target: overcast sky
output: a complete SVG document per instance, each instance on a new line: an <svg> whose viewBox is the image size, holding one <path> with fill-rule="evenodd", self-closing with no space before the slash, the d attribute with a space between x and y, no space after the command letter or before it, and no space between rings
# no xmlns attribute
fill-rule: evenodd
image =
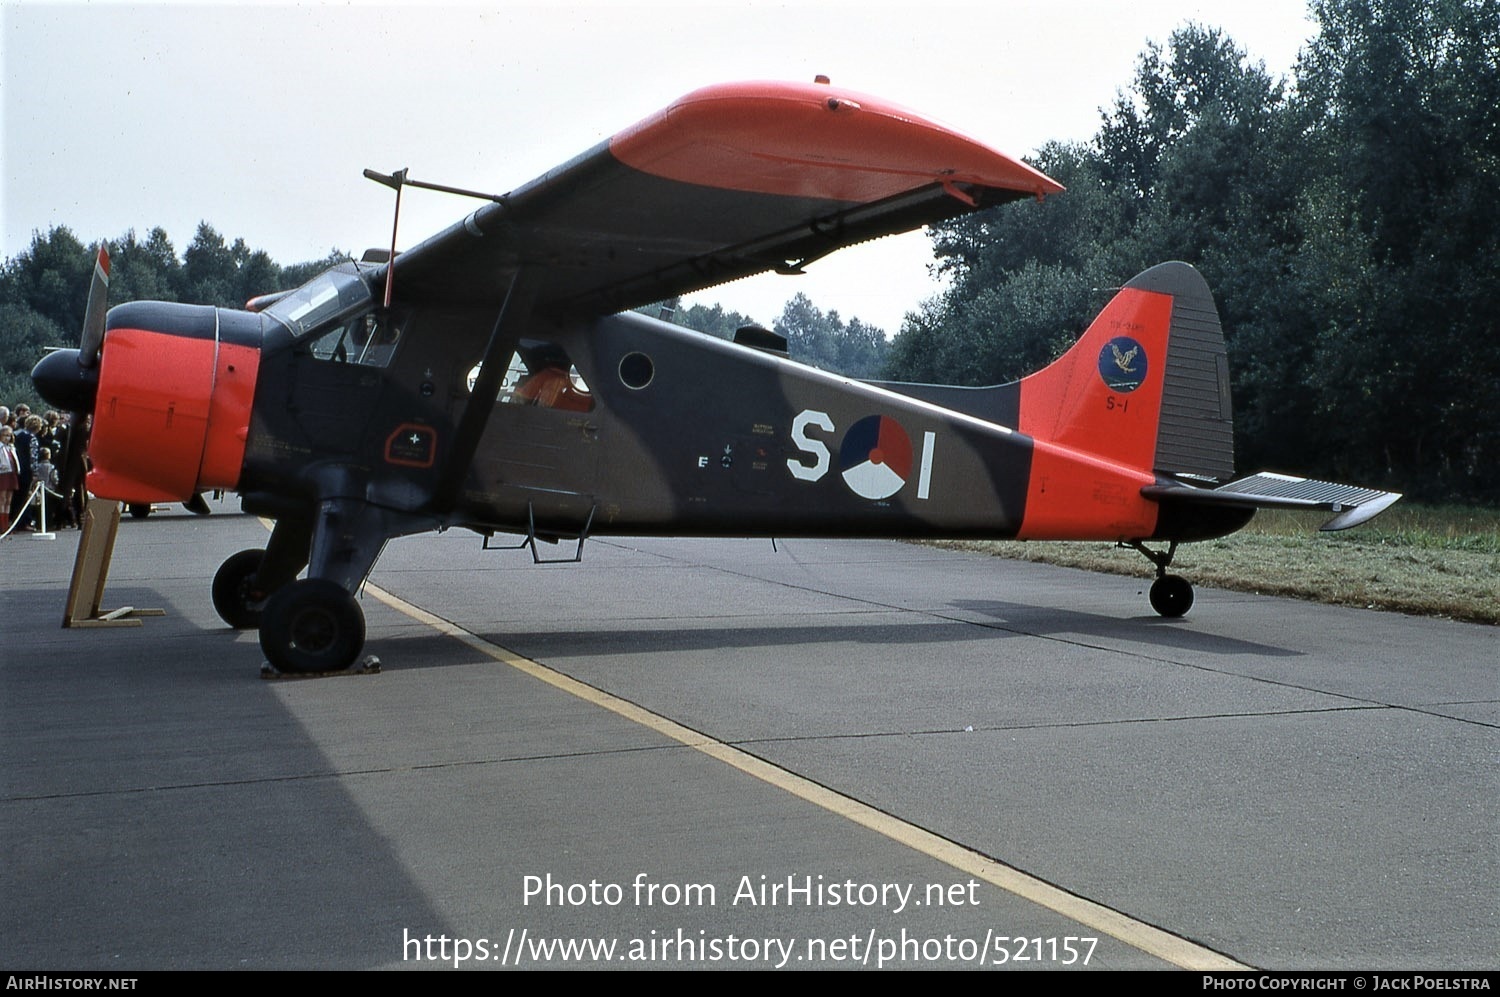
<svg viewBox="0 0 1500 997"><path fill-rule="evenodd" d="M287 264L389 243L392 192L361 177L361 170L410 168L412 178L499 193L521 185L701 85L741 79L810 80L816 74L921 111L1008 153L1024 157L1049 140L1086 140L1117 91L1127 86L1140 51L1190 20L1218 27L1275 74L1287 74L1312 30L1303 0L1242 2L1042 0L940 3L723 2L558 5L374 6L357 3L277 5L50 3L3 0L3 139L2 256L16 256L38 231L65 224L85 242L165 226L180 254L202 220ZM763 277L715 288L692 300L721 302L768 324L799 289L820 306L897 332L902 315L933 293L926 236L915 234L845 251L814 265L804 277ZM409 246L468 213L473 201L414 190L403 198L400 246Z"/></svg>

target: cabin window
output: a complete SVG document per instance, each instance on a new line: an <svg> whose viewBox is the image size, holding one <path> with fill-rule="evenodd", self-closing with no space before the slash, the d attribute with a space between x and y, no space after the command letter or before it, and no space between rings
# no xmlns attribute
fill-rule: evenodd
<svg viewBox="0 0 1500 997"><path fill-rule="evenodd" d="M264 313L287 327L293 334L296 352L330 362L355 364L370 367L386 367L393 357L406 317L398 311L377 308L368 286L358 273L342 266L328 271L268 306Z"/></svg>
<svg viewBox="0 0 1500 997"><path fill-rule="evenodd" d="M584 377L565 351L554 342L523 339L510 357L497 396L499 403L587 413L594 408L594 397ZM476 364L468 373L468 389L472 391L480 374L481 366Z"/></svg>
<svg viewBox="0 0 1500 997"><path fill-rule="evenodd" d="M632 352L623 357L619 365L619 374L621 382L631 389L639 390L648 386L654 378L654 364L648 355L638 352Z"/></svg>

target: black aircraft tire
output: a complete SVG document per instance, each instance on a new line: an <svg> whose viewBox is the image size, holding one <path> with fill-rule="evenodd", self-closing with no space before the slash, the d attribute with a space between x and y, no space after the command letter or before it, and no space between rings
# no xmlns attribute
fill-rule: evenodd
<svg viewBox="0 0 1500 997"><path fill-rule="evenodd" d="M336 583L320 579L303 579L289 584L276 591L266 603L260 626L260 643L267 660L280 671L298 673L340 671L352 666L362 649L365 637L365 623L362 611L352 596Z"/></svg>
<svg viewBox="0 0 1500 997"><path fill-rule="evenodd" d="M148 517L153 509L150 503L130 503L127 507L129 515L133 518L139 519L143 519Z"/></svg>
<svg viewBox="0 0 1500 997"><path fill-rule="evenodd" d="M239 551L225 560L216 573L211 588L213 606L223 621L233 628L243 630L258 629L265 595L251 592L250 583L258 571L265 555L265 550L257 548Z"/></svg>
<svg viewBox="0 0 1500 997"><path fill-rule="evenodd" d="M1193 586L1184 577L1173 575L1164 575L1153 583L1149 592L1149 597L1152 607L1159 615L1169 618L1178 618L1187 613L1194 602Z"/></svg>

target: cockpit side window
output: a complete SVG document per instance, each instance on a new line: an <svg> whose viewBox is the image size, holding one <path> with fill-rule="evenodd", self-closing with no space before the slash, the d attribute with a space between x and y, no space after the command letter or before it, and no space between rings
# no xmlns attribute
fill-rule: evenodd
<svg viewBox="0 0 1500 997"><path fill-rule="evenodd" d="M377 308L369 286L352 264L346 264L327 271L268 306L263 313L284 325L291 332L294 352L332 362L385 367L392 358L404 324L404 316L396 312Z"/></svg>
<svg viewBox="0 0 1500 997"><path fill-rule="evenodd" d="M300 339L338 317L373 307L373 298L369 287L356 271L335 268L324 273L267 307L263 313L285 325L296 339Z"/></svg>
<svg viewBox="0 0 1500 997"><path fill-rule="evenodd" d="M340 267L328 271L267 307L264 313L287 327L292 334L294 352L331 362L384 368L392 360L406 317L398 311L377 308L369 287L356 271Z"/></svg>
<svg viewBox="0 0 1500 997"><path fill-rule="evenodd" d="M333 325L316 329L308 336L303 345L314 357L334 362L359 364L367 366L386 367L394 354L401 332L401 322L397 316L373 311L366 311L336 321Z"/></svg>

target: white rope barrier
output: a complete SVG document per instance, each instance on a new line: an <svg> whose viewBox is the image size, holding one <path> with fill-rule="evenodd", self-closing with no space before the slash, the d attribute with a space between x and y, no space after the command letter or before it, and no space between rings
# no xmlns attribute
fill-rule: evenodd
<svg viewBox="0 0 1500 997"><path fill-rule="evenodd" d="M34 482L26 500L11 521L7 529L0 536L0 540L9 537L25 519L25 513L34 500L38 503L40 529L30 535L34 539L51 540L56 538L56 534L48 531L47 524L47 506L46 495L50 494L61 500L66 500L64 496L39 482Z"/></svg>
<svg viewBox="0 0 1500 997"><path fill-rule="evenodd" d="M3 534L0 534L0 539L7 537L15 530L24 519L26 510L36 496L36 486L33 486L25 501L12 519L9 526Z"/></svg>

